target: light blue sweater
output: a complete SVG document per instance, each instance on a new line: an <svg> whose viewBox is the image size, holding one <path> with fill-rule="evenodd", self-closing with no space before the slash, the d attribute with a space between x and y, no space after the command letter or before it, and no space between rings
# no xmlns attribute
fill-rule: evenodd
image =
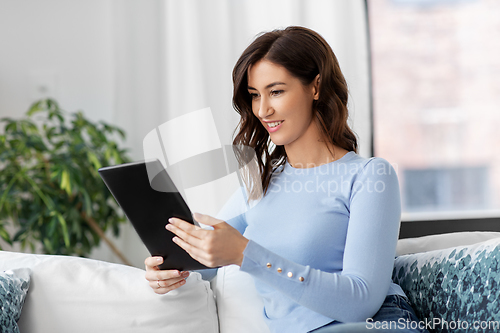
<svg viewBox="0 0 500 333"><path fill-rule="evenodd" d="M398 180L395 170L384 158L365 159L351 151L336 161L316 167L297 169L287 163L274 173L268 192L259 203L245 213L226 221L250 240L244 252L244 258L240 269L254 277L256 287L264 302L263 316L272 332L304 333L335 320L346 322L364 321L376 313L388 294L405 294L391 279L400 224L401 206Z"/></svg>

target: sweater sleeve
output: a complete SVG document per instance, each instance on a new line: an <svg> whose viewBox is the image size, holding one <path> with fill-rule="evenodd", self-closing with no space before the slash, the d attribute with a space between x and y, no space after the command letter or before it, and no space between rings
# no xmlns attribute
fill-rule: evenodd
<svg viewBox="0 0 500 333"><path fill-rule="evenodd" d="M266 249L255 242L250 240L245 250L241 270L247 272L275 289L280 291L296 302L318 313L342 322L352 322L363 321L375 314L382 304L389 290L400 223L401 209L399 186L396 172L386 160L379 158L371 158L353 179L350 198L350 214L344 251L342 271L331 273L295 263L280 256ZM385 172L381 172L382 168L367 168L372 163L385 167Z"/></svg>

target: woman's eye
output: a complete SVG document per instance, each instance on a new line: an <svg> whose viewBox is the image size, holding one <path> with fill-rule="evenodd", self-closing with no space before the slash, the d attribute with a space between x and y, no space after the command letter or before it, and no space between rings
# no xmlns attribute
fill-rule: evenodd
<svg viewBox="0 0 500 333"><path fill-rule="evenodd" d="M273 90L272 92L271 90L271 95L276 96L281 95L279 94L283 93L283 90Z"/></svg>
<svg viewBox="0 0 500 333"><path fill-rule="evenodd" d="M258 98L258 94L252 93L250 93L250 96L253 101L254 99Z"/></svg>

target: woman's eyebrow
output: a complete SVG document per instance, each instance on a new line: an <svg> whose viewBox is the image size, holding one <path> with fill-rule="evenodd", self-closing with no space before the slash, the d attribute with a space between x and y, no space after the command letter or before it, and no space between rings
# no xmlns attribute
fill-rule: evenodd
<svg viewBox="0 0 500 333"><path fill-rule="evenodd" d="M286 83L282 82L274 82L269 84L264 88L267 89L268 89L274 86L279 85L286 85ZM250 90L258 90L250 86L246 87Z"/></svg>

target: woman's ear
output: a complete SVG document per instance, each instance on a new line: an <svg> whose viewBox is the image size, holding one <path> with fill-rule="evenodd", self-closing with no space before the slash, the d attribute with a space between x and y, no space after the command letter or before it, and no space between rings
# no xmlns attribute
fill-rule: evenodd
<svg viewBox="0 0 500 333"><path fill-rule="evenodd" d="M313 81L313 98L314 100L318 100L319 98L319 94L320 78L320 74L318 74Z"/></svg>

